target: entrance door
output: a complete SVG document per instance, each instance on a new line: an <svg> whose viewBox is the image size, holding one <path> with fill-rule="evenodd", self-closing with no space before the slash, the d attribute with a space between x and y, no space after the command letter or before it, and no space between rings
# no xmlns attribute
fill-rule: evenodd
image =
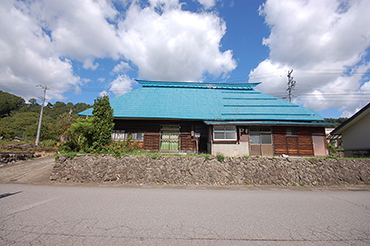
<svg viewBox="0 0 370 246"><path fill-rule="evenodd" d="M256 128L258 127L254 128L250 128L250 139L251 151L251 155L272 156L273 156L272 138L271 129L272 128L266 127L262 127Z"/></svg>
<svg viewBox="0 0 370 246"><path fill-rule="evenodd" d="M161 127L161 151L166 152L178 152L179 148L179 126L177 125L167 125Z"/></svg>
<svg viewBox="0 0 370 246"><path fill-rule="evenodd" d="M325 145L325 136L322 134L314 134L312 135L313 143L314 155L317 156L325 156L327 155Z"/></svg>

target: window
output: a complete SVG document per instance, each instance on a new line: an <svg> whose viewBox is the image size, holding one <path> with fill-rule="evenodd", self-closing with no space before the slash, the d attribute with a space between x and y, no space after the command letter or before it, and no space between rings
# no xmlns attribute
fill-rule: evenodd
<svg viewBox="0 0 370 246"><path fill-rule="evenodd" d="M213 126L213 138L216 142L217 140L236 141L237 139L236 130L236 126L224 125L226 126Z"/></svg>
<svg viewBox="0 0 370 246"><path fill-rule="evenodd" d="M123 130L114 130L112 134L112 140L117 141L126 141L131 135L131 141L137 141L142 142L144 139L144 133L142 132L126 132Z"/></svg>
<svg viewBox="0 0 370 246"><path fill-rule="evenodd" d="M125 131L123 130L113 130L113 132L111 136L112 136L112 140L117 141L124 141L125 139Z"/></svg>
<svg viewBox="0 0 370 246"><path fill-rule="evenodd" d="M251 128L250 131L250 140L251 144L272 144L272 137L271 130L268 128Z"/></svg>
<svg viewBox="0 0 370 246"><path fill-rule="evenodd" d="M296 136L296 129L294 128L287 128L286 133L287 131L287 136Z"/></svg>
<svg viewBox="0 0 370 246"><path fill-rule="evenodd" d="M127 140L130 136L131 137L131 141L143 141L144 134L141 132L127 132L126 134L126 138Z"/></svg>

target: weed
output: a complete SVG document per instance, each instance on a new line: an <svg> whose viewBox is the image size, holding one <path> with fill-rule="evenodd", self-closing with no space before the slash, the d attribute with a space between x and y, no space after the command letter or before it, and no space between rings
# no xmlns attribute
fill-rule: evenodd
<svg viewBox="0 0 370 246"><path fill-rule="evenodd" d="M247 181L245 181L245 186L248 186L249 184L249 182Z"/></svg>
<svg viewBox="0 0 370 246"><path fill-rule="evenodd" d="M244 159L247 159L251 156L245 155L241 157Z"/></svg>
<svg viewBox="0 0 370 246"><path fill-rule="evenodd" d="M293 182L292 186L293 184L293 186L297 186L297 184Z"/></svg>
<svg viewBox="0 0 370 246"><path fill-rule="evenodd" d="M225 158L222 154L217 154L217 158L219 162L223 162Z"/></svg>
<svg viewBox="0 0 370 246"><path fill-rule="evenodd" d="M300 186L305 186L305 184L303 183L301 183Z"/></svg>
<svg viewBox="0 0 370 246"><path fill-rule="evenodd" d="M163 185L163 183L162 182L158 182L158 185Z"/></svg>
<svg viewBox="0 0 370 246"><path fill-rule="evenodd" d="M370 185L370 182L367 182L366 185Z"/></svg>
<svg viewBox="0 0 370 246"><path fill-rule="evenodd" d="M330 155L330 156L317 157L320 159L338 159L338 157Z"/></svg>
<svg viewBox="0 0 370 246"><path fill-rule="evenodd" d="M316 163L316 159L312 157L308 157L310 158L306 158L306 160L314 164Z"/></svg>
<svg viewBox="0 0 370 246"><path fill-rule="evenodd" d="M205 161L208 161L209 160L209 156L205 156Z"/></svg>

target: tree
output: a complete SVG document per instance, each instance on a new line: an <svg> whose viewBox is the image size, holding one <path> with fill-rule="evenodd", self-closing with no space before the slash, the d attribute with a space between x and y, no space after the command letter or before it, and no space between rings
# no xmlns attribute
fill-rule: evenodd
<svg viewBox="0 0 370 246"><path fill-rule="evenodd" d="M6 92L4 92L0 90L0 118L8 116L10 116L10 113L18 108L22 107L25 103L25 100L22 98Z"/></svg>
<svg viewBox="0 0 370 246"><path fill-rule="evenodd" d="M3 139L7 139L14 138L15 137L15 133L12 129L1 127L0 128L0 139L5 138Z"/></svg>
<svg viewBox="0 0 370 246"><path fill-rule="evenodd" d="M113 131L114 126L113 117L113 110L110 104L108 95L104 95L103 97L99 97L94 101L93 110L93 125L95 131L93 137L93 142L94 140L93 147L95 149L100 149L104 146L108 145L111 141L111 135Z"/></svg>

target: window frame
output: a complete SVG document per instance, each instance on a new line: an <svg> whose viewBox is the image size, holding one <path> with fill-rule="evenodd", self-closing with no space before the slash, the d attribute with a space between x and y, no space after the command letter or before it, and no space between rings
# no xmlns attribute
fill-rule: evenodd
<svg viewBox="0 0 370 246"><path fill-rule="evenodd" d="M232 125L214 125L213 128L213 134L212 134L214 142L233 142L237 141L237 127ZM223 134L223 138L216 138L216 134L219 135L219 134ZM233 138L228 138L228 134L229 134L231 133L233 134ZM233 128L234 129L231 129L229 128ZM218 128L220 129L217 129Z"/></svg>
<svg viewBox="0 0 370 246"><path fill-rule="evenodd" d="M113 130L112 135L112 141L126 141L131 134L132 138L130 142L143 142L144 140L144 132L138 131L133 131L131 132L123 130ZM138 134L141 134L141 138L139 140L138 138Z"/></svg>
<svg viewBox="0 0 370 246"><path fill-rule="evenodd" d="M296 128L286 128L286 135L289 136L294 137L292 136L297 136L297 133Z"/></svg>

